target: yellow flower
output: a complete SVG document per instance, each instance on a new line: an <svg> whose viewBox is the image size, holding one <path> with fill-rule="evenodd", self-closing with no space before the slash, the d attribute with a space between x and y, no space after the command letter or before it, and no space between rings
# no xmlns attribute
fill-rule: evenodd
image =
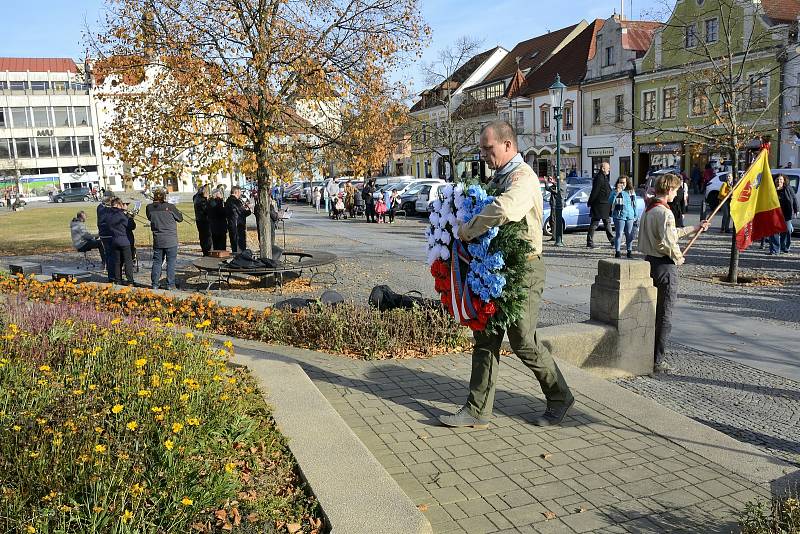
<svg viewBox="0 0 800 534"><path fill-rule="evenodd" d="M96 390L97 388L97 386L93 384L89 384L88 387L89 390L92 391Z"/></svg>
<svg viewBox="0 0 800 534"><path fill-rule="evenodd" d="M186 421L188 425L193 426L199 426L200 422L199 418L193 417L191 417L186 419Z"/></svg>
<svg viewBox="0 0 800 534"><path fill-rule="evenodd" d="M138 495L142 493L143 493L144 489L139 483L135 483L131 488L130 491L132 495Z"/></svg>
<svg viewBox="0 0 800 534"><path fill-rule="evenodd" d="M111 321L111 325L115 325L120 323L122 321L121 318L116 318Z"/></svg>
<svg viewBox="0 0 800 534"><path fill-rule="evenodd" d="M42 425L46 424L47 420L42 418L37 418L36 422L40 425Z"/></svg>
<svg viewBox="0 0 800 534"><path fill-rule="evenodd" d="M225 341L223 344L226 348L231 349L233 348L233 343L230 341Z"/></svg>
<svg viewBox="0 0 800 534"><path fill-rule="evenodd" d="M128 523L133 516L133 513L129 510L126 509L121 517L122 522L124 523Z"/></svg>
<svg viewBox="0 0 800 534"><path fill-rule="evenodd" d="M147 362L147 359L145 358L140 358L135 361L135 366L138 368L140 368L145 366Z"/></svg>
<svg viewBox="0 0 800 534"><path fill-rule="evenodd" d="M213 381L217 381L217 382L222 380L222 378L218 375L214 375L212 378Z"/></svg>
<svg viewBox="0 0 800 534"><path fill-rule="evenodd" d="M151 375L151 386L156 388L159 387L161 383L161 379L159 375L153 374L155 375Z"/></svg>
<svg viewBox="0 0 800 534"><path fill-rule="evenodd" d="M158 317L154 317L150 320L152 320L152 322L161 322L161 319Z"/></svg>
<svg viewBox="0 0 800 534"><path fill-rule="evenodd" d="M170 362L166 361L162 363L162 367L163 366L165 370L171 370L174 368L174 364L173 364Z"/></svg>
<svg viewBox="0 0 800 534"><path fill-rule="evenodd" d="M102 434L104 430L103 428L99 427L94 427L95 432L99 433L97 434Z"/></svg>
<svg viewBox="0 0 800 534"><path fill-rule="evenodd" d="M178 433L183 429L184 425L181 423L175 422L174 424L173 422L172 429L173 433L177 434Z"/></svg>
<svg viewBox="0 0 800 534"><path fill-rule="evenodd" d="M181 402L187 402L189 398L189 395L184 393L185 394L181 394L179 398Z"/></svg>
<svg viewBox="0 0 800 534"><path fill-rule="evenodd" d="M39 370L43 372L50 372L51 370L51 368L47 365L43 365L39 367Z"/></svg>
<svg viewBox="0 0 800 534"><path fill-rule="evenodd" d="M81 356L85 354L84 350L79 348L74 348L72 351L73 355L77 356Z"/></svg>
<svg viewBox="0 0 800 534"><path fill-rule="evenodd" d="M65 513L71 511L71 508L68 506L64 504L63 504L59 507L59 511L62 511L60 512Z"/></svg>
<svg viewBox="0 0 800 534"><path fill-rule="evenodd" d="M94 452L99 453L105 453L106 451L106 446L101 444L97 444L94 448Z"/></svg>
<svg viewBox="0 0 800 534"><path fill-rule="evenodd" d="M38 457L40 453L36 452L30 452L29 455L32 458L36 458Z"/></svg>
<svg viewBox="0 0 800 534"><path fill-rule="evenodd" d="M191 340L192 339L194 338L194 334L191 332L187 332L185 335L186 338Z"/></svg>
<svg viewBox="0 0 800 534"><path fill-rule="evenodd" d="M141 397L149 397L152 395L151 394L150 390L143 389L138 391L138 396Z"/></svg>
<svg viewBox="0 0 800 534"><path fill-rule="evenodd" d="M30 525L26 526L26 532L30 534L33 534L37 532L36 528Z"/></svg>
<svg viewBox="0 0 800 534"><path fill-rule="evenodd" d="M232 377L229 377L227 380L229 384L235 384L236 382L236 378Z"/></svg>
<svg viewBox="0 0 800 534"><path fill-rule="evenodd" d="M112 408L112 412L115 414L119 414L123 409L123 405L119 404L115 404Z"/></svg>
<svg viewBox="0 0 800 534"><path fill-rule="evenodd" d="M172 450L174 447L174 443L172 440L168 439L164 442L164 446L168 449L166 450Z"/></svg>
<svg viewBox="0 0 800 534"><path fill-rule="evenodd" d="M180 501L182 505L186 506L190 506L193 504L193 500L188 498L189 497L185 497Z"/></svg>
<svg viewBox="0 0 800 534"><path fill-rule="evenodd" d="M220 400L225 401L229 400L230 398L228 394L224 394L220 396Z"/></svg>
<svg viewBox="0 0 800 534"><path fill-rule="evenodd" d="M97 514L100 513L104 511L104 508L102 507L97 506L93 506L92 511Z"/></svg>
<svg viewBox="0 0 800 534"><path fill-rule="evenodd" d="M84 390L80 389L75 389L74 391L73 389L73 394L77 396L79 396L83 394L84 392Z"/></svg>
<svg viewBox="0 0 800 534"><path fill-rule="evenodd" d="M137 345L139 343L135 340L131 339L132 340L128 340L127 343L128 345L133 346Z"/></svg>
<svg viewBox="0 0 800 534"><path fill-rule="evenodd" d="M228 474L229 473L233 472L235 465L232 463L226 463L225 466L225 470Z"/></svg>
<svg viewBox="0 0 800 534"><path fill-rule="evenodd" d="M129 430L134 431L137 429L138 425L139 424L135 421L130 421L126 426Z"/></svg>
<svg viewBox="0 0 800 534"><path fill-rule="evenodd" d="M62 438L54 438L52 442L53 446L60 446L63 442Z"/></svg>

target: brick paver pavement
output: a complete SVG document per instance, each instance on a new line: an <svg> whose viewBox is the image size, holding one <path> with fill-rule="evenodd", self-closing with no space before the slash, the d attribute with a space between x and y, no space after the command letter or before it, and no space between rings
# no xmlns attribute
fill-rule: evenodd
<svg viewBox="0 0 800 534"><path fill-rule="evenodd" d="M437 415L455 409L466 397L470 363L469 356L440 357L432 360L356 361L319 355L297 358L308 374L347 423L430 520L435 532L568 532L730 532L736 530L736 515L749 499L768 498L770 492L619 415L613 407L602 405L576 391L576 407L561 427L542 429L527 422L545 406L534 379L515 357L503 357L494 418L487 430L453 429L438 426Z"/></svg>

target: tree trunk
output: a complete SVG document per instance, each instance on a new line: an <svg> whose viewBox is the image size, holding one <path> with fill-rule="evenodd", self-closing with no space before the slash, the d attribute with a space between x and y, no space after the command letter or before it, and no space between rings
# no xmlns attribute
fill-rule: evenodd
<svg viewBox="0 0 800 534"><path fill-rule="evenodd" d="M257 194L258 198L255 206L257 222L259 221L257 234L259 242L259 249L260 257L265 258L272 258L272 226L269 213L270 213L270 178L266 163L266 158L261 149L256 147L256 156L257 168L256 172Z"/></svg>
<svg viewBox="0 0 800 534"><path fill-rule="evenodd" d="M729 269L727 281L734 284L738 283L738 273L739 251L736 244L736 233L738 230L734 225L731 240L731 249L729 263ZM732 153L732 171L734 179L734 183L738 183L738 150L734 150ZM732 202L732 198L729 202Z"/></svg>

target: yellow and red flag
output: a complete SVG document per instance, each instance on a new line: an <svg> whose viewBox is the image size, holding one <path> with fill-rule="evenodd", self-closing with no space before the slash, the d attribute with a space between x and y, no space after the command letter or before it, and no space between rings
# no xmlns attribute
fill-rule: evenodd
<svg viewBox="0 0 800 534"><path fill-rule="evenodd" d="M740 251L746 249L755 240L770 236L776 233L785 232L787 228L768 163L768 150L761 151L732 192L730 208L730 212L737 232L736 237L737 247Z"/></svg>

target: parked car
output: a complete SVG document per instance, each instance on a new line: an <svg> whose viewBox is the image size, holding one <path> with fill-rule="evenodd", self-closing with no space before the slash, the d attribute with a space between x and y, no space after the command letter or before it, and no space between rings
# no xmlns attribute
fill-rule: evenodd
<svg viewBox="0 0 800 534"><path fill-rule="evenodd" d="M415 212L420 213L430 213L431 209L431 205L438 197L439 189L444 186L446 182L442 181L438 183L424 184L417 194L417 196L414 207L415 207Z"/></svg>
<svg viewBox="0 0 800 534"><path fill-rule="evenodd" d="M442 184L446 181L437 179L421 179L408 184L404 191L400 192L400 209L405 211L406 215L412 215L416 213L415 203L420 192L425 185L436 184Z"/></svg>
<svg viewBox="0 0 800 534"><path fill-rule="evenodd" d="M591 185L587 186L578 186L568 185L565 191L565 201L562 216L564 220L564 230L588 229L591 221L590 209L587 203L591 192ZM545 235L552 235L553 230L550 218L550 206L546 204L543 211L543 231ZM636 210L637 218L641 216L645 209L645 201L640 194L636 194Z"/></svg>
<svg viewBox="0 0 800 534"><path fill-rule="evenodd" d="M91 191L87 188L68 188L61 192L53 195L52 201L58 203L70 202L89 201L91 200Z"/></svg>

